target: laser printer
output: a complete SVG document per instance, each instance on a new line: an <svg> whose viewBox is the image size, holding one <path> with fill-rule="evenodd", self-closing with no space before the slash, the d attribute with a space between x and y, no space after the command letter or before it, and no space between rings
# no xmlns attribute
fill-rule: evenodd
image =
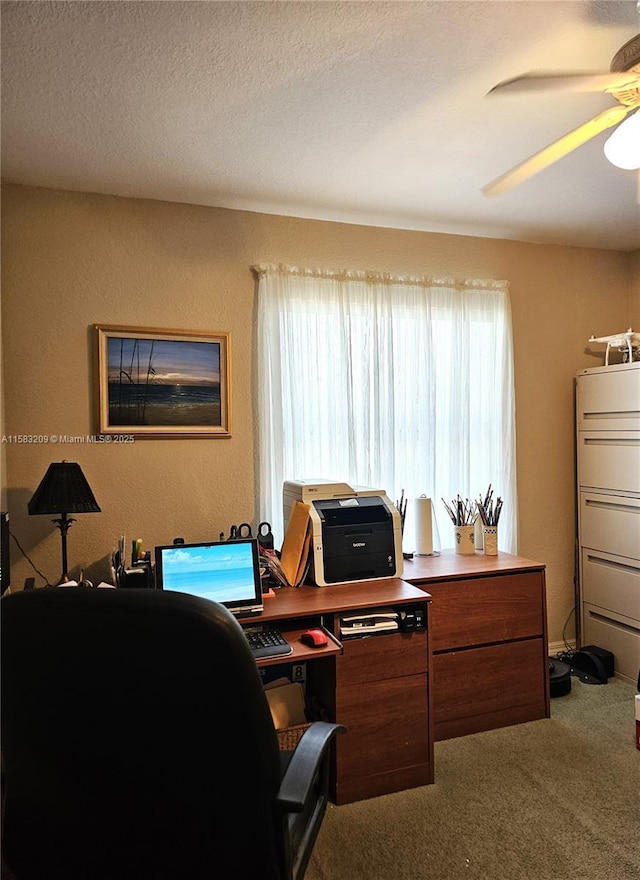
<svg viewBox="0 0 640 880"><path fill-rule="evenodd" d="M401 577L403 572L402 531L399 511L382 490L326 480L325 479L285 481L283 488L283 504L284 522L288 522L292 507L297 500L308 504L311 526L311 555L310 578L318 587L334 583L368 580L386 577Z"/></svg>

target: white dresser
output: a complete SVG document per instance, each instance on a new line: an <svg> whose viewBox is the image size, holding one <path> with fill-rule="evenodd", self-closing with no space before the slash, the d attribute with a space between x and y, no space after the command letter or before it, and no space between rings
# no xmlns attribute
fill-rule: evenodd
<svg viewBox="0 0 640 880"><path fill-rule="evenodd" d="M640 670L640 362L582 370L578 373L576 387L578 516L581 646L595 645L613 652L616 675L635 684Z"/></svg>

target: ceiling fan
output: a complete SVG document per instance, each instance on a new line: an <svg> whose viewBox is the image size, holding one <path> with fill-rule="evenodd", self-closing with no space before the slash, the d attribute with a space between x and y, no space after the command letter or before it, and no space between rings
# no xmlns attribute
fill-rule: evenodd
<svg viewBox="0 0 640 880"><path fill-rule="evenodd" d="M612 163L624 168L637 169L640 165L640 33L622 46L611 61L610 72L542 73L533 72L500 82L490 90L489 94L531 91L585 91L606 92L612 95L618 103L562 137L483 187L482 192L488 196L500 195L542 170L605 130L619 125L605 144L605 153ZM616 141L620 142L618 148L627 146L634 153L628 160L615 161ZM627 163L620 166L620 161Z"/></svg>

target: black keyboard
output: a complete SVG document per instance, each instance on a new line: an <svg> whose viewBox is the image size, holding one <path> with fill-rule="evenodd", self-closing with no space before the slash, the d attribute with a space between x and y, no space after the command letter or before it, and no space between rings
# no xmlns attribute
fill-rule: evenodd
<svg viewBox="0 0 640 880"><path fill-rule="evenodd" d="M290 654L293 650L280 631L275 629L264 629L262 630L245 630L245 636L248 642L250 648L255 658L263 658Z"/></svg>

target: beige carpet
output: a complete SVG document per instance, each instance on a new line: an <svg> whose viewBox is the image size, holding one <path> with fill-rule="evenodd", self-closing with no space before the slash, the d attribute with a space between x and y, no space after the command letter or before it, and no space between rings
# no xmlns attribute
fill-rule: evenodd
<svg viewBox="0 0 640 880"><path fill-rule="evenodd" d="M547 880L640 880L640 752L635 748L634 687L613 678L604 686L582 684L573 678L571 694L551 700L551 718L435 744L435 784L350 805L329 808L304 880Z"/></svg>

